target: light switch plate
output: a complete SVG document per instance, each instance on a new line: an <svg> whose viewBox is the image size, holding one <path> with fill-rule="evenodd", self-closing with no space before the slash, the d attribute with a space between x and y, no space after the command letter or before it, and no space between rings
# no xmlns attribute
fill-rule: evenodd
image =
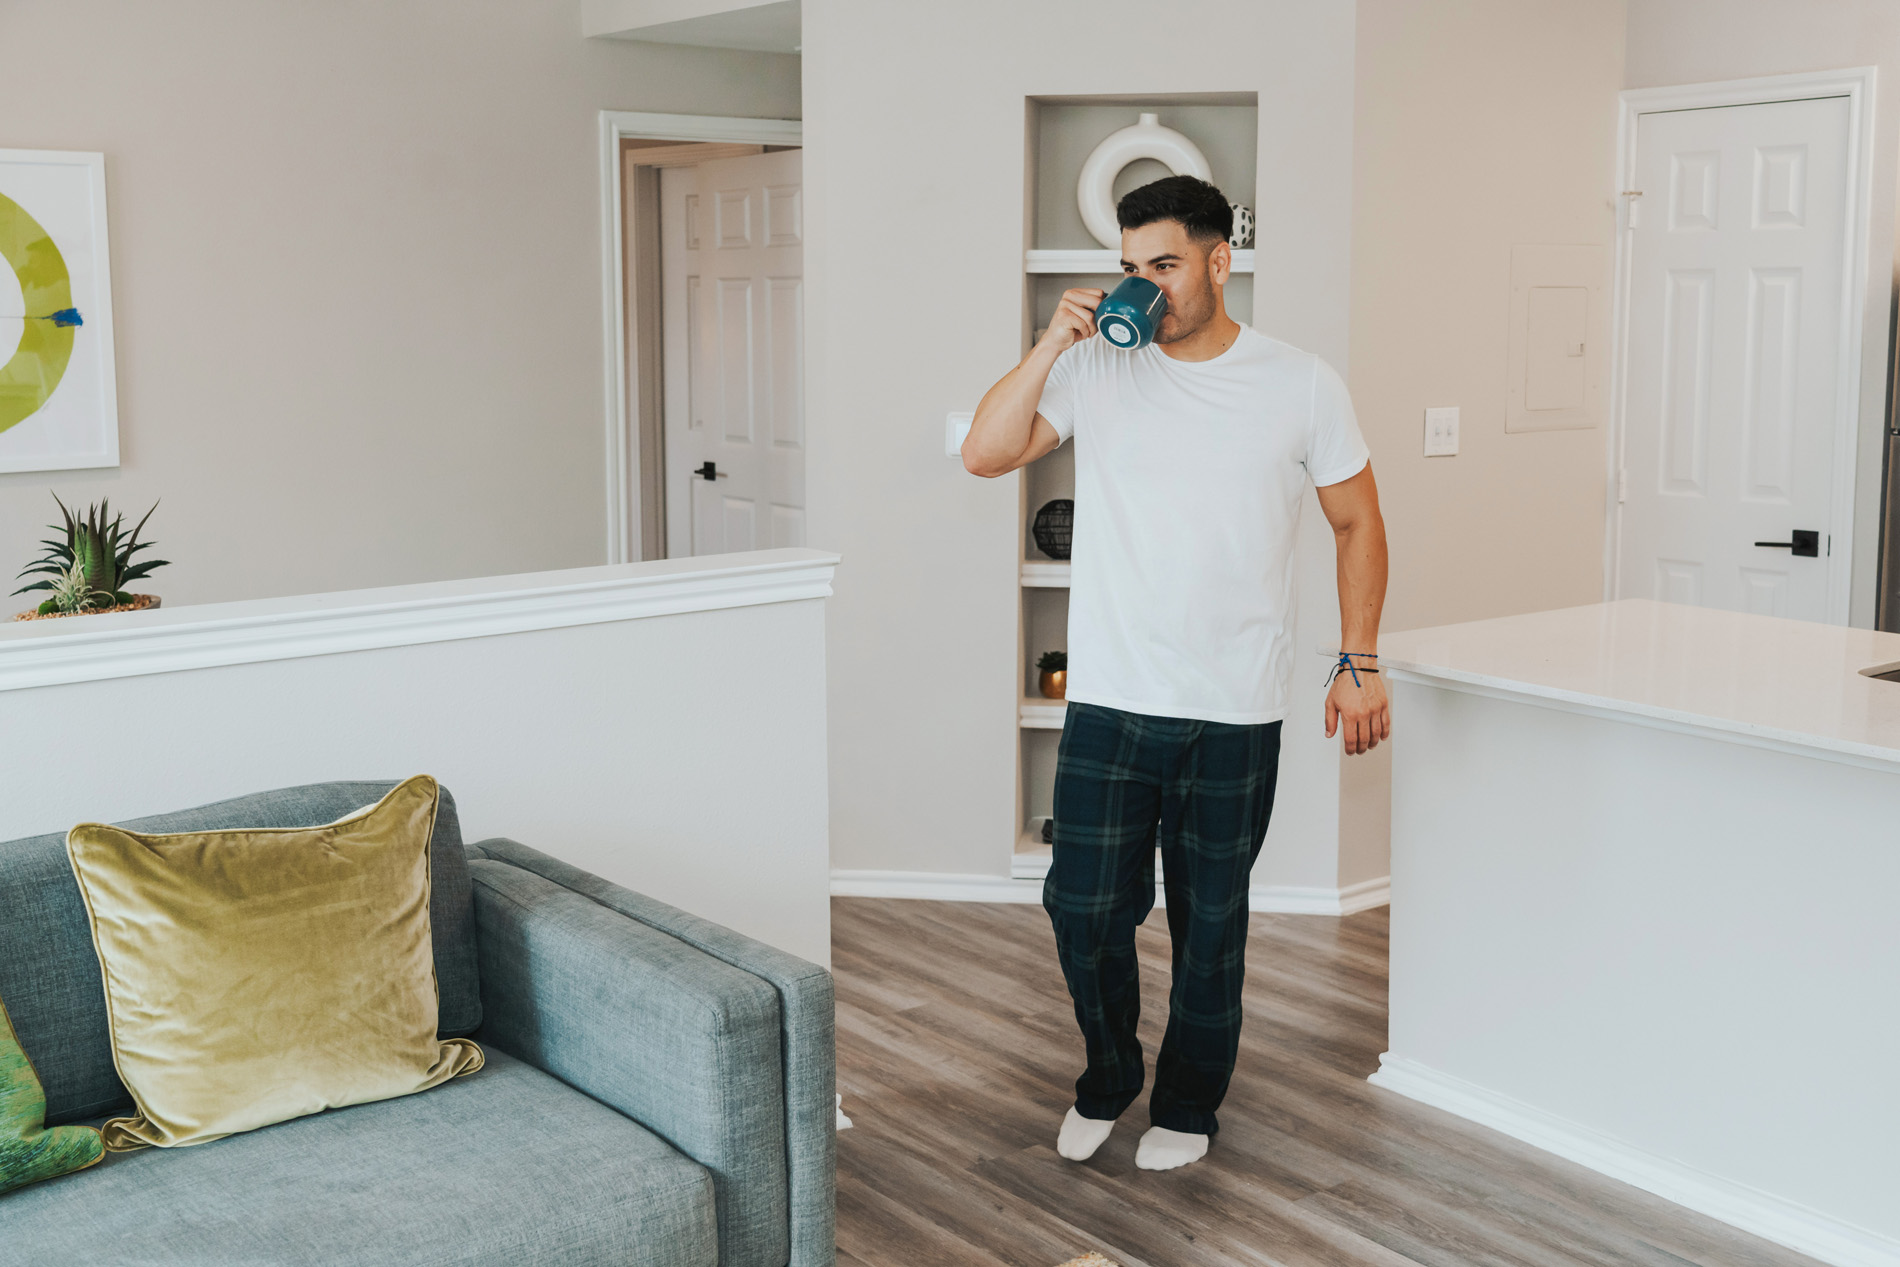
<svg viewBox="0 0 1900 1267"><path fill-rule="evenodd" d="M974 412L953 412L946 415L946 446L947 456L954 458L961 458L961 447L973 424Z"/></svg>
<svg viewBox="0 0 1900 1267"><path fill-rule="evenodd" d="M1459 407L1434 407L1425 409L1424 446L1424 456L1456 456L1459 451L1459 432L1460 412Z"/></svg>

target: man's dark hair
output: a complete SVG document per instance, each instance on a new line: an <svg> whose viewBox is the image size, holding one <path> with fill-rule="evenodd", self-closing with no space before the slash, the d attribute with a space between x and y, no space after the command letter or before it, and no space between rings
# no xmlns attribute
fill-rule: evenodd
<svg viewBox="0 0 1900 1267"><path fill-rule="evenodd" d="M1191 240L1209 247L1230 238L1233 230L1233 210L1225 196L1215 185L1191 176L1171 176L1137 188L1123 197L1116 206L1119 228L1126 230L1165 220L1173 220L1182 224Z"/></svg>

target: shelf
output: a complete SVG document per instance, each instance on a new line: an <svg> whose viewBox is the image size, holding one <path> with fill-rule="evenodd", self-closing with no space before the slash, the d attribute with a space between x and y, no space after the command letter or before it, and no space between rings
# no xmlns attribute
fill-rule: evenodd
<svg viewBox="0 0 1900 1267"><path fill-rule="evenodd" d="M1028 250L1025 254L1025 271L1031 274L1117 275L1122 272L1119 252L1105 249L1082 250L1063 249L1059 250ZM1233 251L1232 273L1253 274L1255 251L1251 248Z"/></svg>
<svg viewBox="0 0 1900 1267"><path fill-rule="evenodd" d="M1043 841L1041 833L1046 817L1036 816L1029 819L1017 842L1012 858L1011 874L1013 879L1042 880L1047 873L1052 861L1052 845Z"/></svg>
<svg viewBox="0 0 1900 1267"><path fill-rule="evenodd" d="M1045 699L1038 697L1026 697L1021 700L1019 707L1020 726L1025 729L1062 729L1066 712L1066 701Z"/></svg>
<svg viewBox="0 0 1900 1267"><path fill-rule="evenodd" d="M1035 820L1031 832L1025 832L1019 841L1018 847L1012 857L1011 878L1021 880L1041 880L1046 876L1052 861L1052 846L1042 843L1040 836L1040 820Z"/></svg>
<svg viewBox="0 0 1900 1267"><path fill-rule="evenodd" d="M1070 587L1071 565L1068 561L1026 561L1021 565L1021 585L1026 588L1066 588Z"/></svg>
<svg viewBox="0 0 1900 1267"><path fill-rule="evenodd" d="M1039 816L1030 819L1024 831L1019 837L1012 855L1011 878L1021 880L1042 880L1046 875L1054 858L1052 845L1042 842L1041 829L1044 819ZM1155 876L1158 889L1163 883L1163 869L1158 850L1155 862Z"/></svg>

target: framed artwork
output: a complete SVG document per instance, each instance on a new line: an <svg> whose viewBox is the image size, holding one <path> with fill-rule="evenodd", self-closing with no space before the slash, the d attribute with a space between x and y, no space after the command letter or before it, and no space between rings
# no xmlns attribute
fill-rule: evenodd
<svg viewBox="0 0 1900 1267"><path fill-rule="evenodd" d="M118 466L118 427L103 154L0 149L0 406L0 473Z"/></svg>

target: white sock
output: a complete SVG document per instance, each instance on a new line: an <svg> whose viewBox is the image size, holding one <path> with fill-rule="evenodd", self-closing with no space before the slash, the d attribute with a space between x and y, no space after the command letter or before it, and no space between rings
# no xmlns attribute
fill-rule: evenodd
<svg viewBox="0 0 1900 1267"><path fill-rule="evenodd" d="M1209 1135L1179 1132L1156 1126L1149 1129L1139 1141L1136 1159L1137 1168L1156 1171L1171 1169L1197 1161L1207 1153Z"/></svg>
<svg viewBox="0 0 1900 1267"><path fill-rule="evenodd" d="M1114 1126L1114 1120L1099 1120L1084 1117L1072 1106L1068 1111L1061 1126L1056 1148L1060 1156L1071 1161L1084 1161L1090 1158L1108 1138Z"/></svg>

